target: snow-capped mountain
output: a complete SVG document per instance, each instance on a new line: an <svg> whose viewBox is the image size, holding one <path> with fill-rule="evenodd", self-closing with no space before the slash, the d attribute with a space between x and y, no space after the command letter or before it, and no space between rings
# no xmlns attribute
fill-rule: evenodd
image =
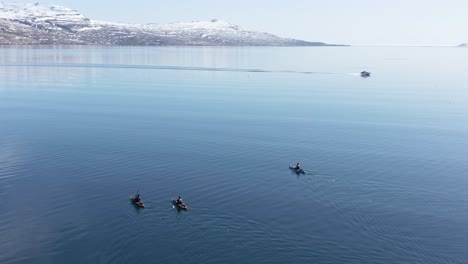
<svg viewBox="0 0 468 264"><path fill-rule="evenodd" d="M255 46L325 46L329 45L321 42L310 42L280 37L266 33L244 30L238 26L234 25L222 20L216 19L206 22L185 22L165 24L128 24L98 21L87 18L75 10L60 6L52 5L9 3L1 3L0 4L0 44L86 44L109 45L189 45L193 46L202 45L221 45L234 46L238 45Z"/></svg>
<svg viewBox="0 0 468 264"><path fill-rule="evenodd" d="M468 47L468 43L464 43L466 44L460 44L459 47Z"/></svg>

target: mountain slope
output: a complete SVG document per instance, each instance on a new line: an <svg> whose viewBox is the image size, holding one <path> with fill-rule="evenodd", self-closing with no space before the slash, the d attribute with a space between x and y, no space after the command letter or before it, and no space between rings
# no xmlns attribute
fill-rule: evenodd
<svg viewBox="0 0 468 264"><path fill-rule="evenodd" d="M280 37L266 33L244 30L238 26L226 22L222 20L214 19L208 22L199 22L160 24L127 24L98 21L89 19L74 10L64 7L51 5L10 3L0 3L0 44L52 44L115 45L182 45L197 46L201 45L252 46L329 46L321 42L310 42Z"/></svg>

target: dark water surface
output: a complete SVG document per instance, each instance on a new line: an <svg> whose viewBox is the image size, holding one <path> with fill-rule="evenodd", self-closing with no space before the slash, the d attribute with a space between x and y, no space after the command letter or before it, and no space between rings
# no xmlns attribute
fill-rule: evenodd
<svg viewBox="0 0 468 264"><path fill-rule="evenodd" d="M5 47L0 49L0 252L0 263L423 263L468 263L468 48L193 48ZM169 198L182 195L190 208L181 213L172 207ZM128 197L139 189L147 208L138 209L129 204ZM288 164L301 161L307 173L303 175L290 174ZM364 79L357 74L362 70L372 71L372 77Z"/></svg>

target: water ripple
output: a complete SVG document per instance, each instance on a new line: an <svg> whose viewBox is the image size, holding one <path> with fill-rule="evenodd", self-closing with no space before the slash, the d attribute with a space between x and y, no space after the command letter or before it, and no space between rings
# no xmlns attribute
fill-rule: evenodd
<svg viewBox="0 0 468 264"><path fill-rule="evenodd" d="M202 67L173 66L155 65L142 65L120 64L100 64L78 63L36 63L32 64L14 63L2 63L0 67L48 67L71 68L94 68L117 69L129 69L152 70L166 70L189 71L199 71L222 72L236 72L259 73L284 73L307 74L338 74L331 72L317 72L305 71L283 70L250 69L240 68L224 68Z"/></svg>

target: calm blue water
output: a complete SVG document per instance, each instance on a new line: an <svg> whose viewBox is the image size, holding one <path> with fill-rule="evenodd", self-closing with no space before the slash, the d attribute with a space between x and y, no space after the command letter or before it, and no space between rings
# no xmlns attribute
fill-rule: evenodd
<svg viewBox="0 0 468 264"><path fill-rule="evenodd" d="M468 263L468 48L196 48L2 47L0 53L0 263L425 263ZM181 213L172 207L170 198L182 195L190 210ZM147 208L137 210L127 199L139 189ZM300 161L306 171L305 175L291 174L287 165ZM356 74L362 70L372 71L372 77L364 79Z"/></svg>

